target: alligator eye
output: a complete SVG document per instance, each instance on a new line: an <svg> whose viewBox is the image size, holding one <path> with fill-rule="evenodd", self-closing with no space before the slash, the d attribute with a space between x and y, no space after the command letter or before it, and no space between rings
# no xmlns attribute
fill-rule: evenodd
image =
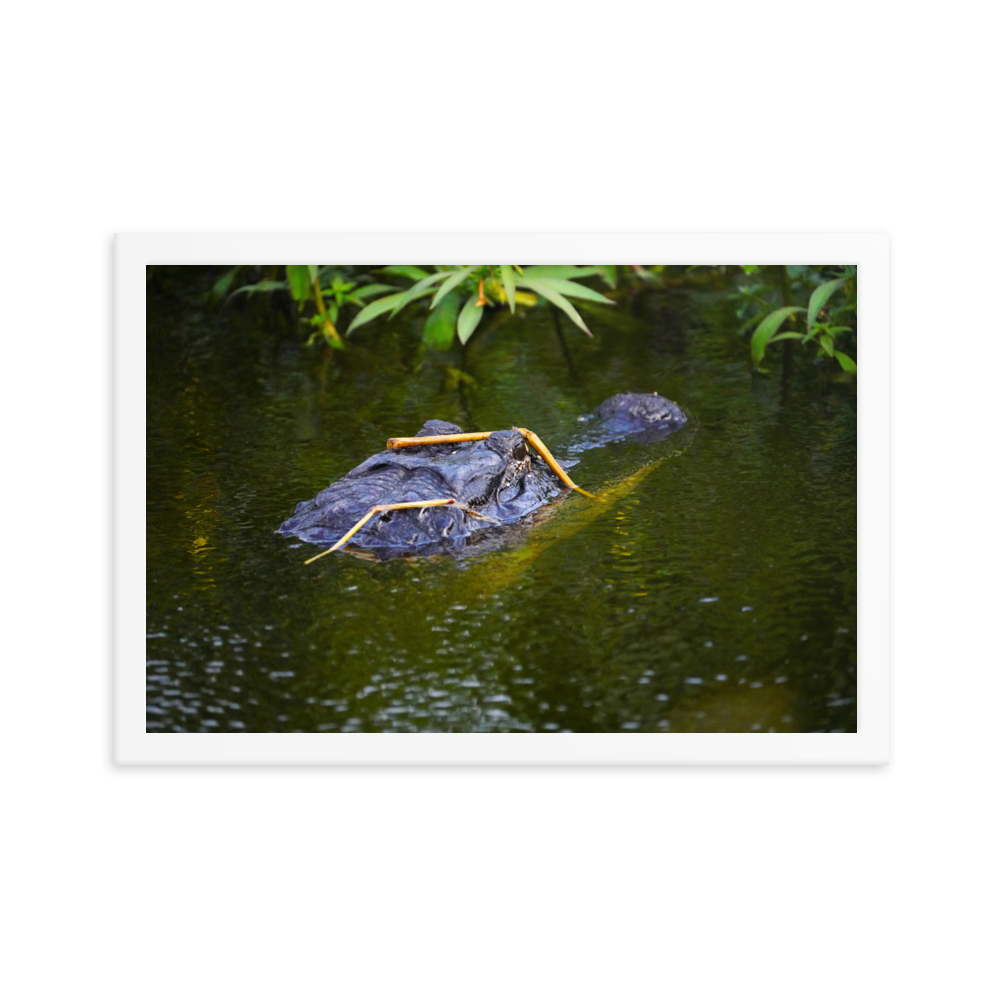
<svg viewBox="0 0 1000 1000"><path fill-rule="evenodd" d="M515 460L522 461L526 458L527 452L523 442L519 442L515 447L513 451L513 456Z"/></svg>

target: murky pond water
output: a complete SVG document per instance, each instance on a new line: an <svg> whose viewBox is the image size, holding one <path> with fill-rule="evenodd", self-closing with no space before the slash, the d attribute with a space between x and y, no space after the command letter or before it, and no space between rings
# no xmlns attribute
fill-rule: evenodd
<svg viewBox="0 0 1000 1000"><path fill-rule="evenodd" d="M773 374L751 376L726 277L676 274L665 288L587 312L595 340L538 308L521 317L498 316L461 353L422 353L418 315L359 329L344 353L304 347L301 331L279 303L209 306L204 296L218 272L197 268L163 268L150 271L148 290L147 407L147 722L149 731L656 731L854 731L856 727L856 399L854 382L812 363L809 351L776 352ZM508 549L467 559L373 561L339 553L304 567L317 549L273 533L296 507L399 435L412 434L432 416L475 430L530 426L556 453L576 433L578 416L619 391L657 392L677 401L691 417L690 424L664 443L612 445L583 454L572 475L581 486L614 498L599 507L573 493L523 527Z"/></svg>

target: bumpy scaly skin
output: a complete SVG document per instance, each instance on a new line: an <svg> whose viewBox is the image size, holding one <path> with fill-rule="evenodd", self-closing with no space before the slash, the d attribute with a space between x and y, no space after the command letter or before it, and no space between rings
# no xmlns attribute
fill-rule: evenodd
<svg viewBox="0 0 1000 1000"><path fill-rule="evenodd" d="M545 505L566 489L544 463L532 458L519 431L498 431L481 441L422 446L388 451L373 456L309 501L297 505L295 515L277 529L281 535L294 535L306 541L329 545L339 540L373 505L450 498L467 507L445 506L391 511L375 516L350 540L355 544L374 548L415 549L431 546L437 551L462 548L465 539L496 522L508 524ZM624 438L663 437L687 421L679 406L657 395L620 394L605 401L588 418L585 438L569 450L580 451ZM416 436L462 433L460 427L441 421L428 421Z"/></svg>
<svg viewBox="0 0 1000 1000"><path fill-rule="evenodd" d="M623 393L609 398L599 405L593 413L578 418L580 422L586 424L586 429L581 438L571 444L568 451L573 454L628 438L640 441L651 441L660 440L680 428L687 421L687 417L678 405L670 400L655 393L645 394Z"/></svg>

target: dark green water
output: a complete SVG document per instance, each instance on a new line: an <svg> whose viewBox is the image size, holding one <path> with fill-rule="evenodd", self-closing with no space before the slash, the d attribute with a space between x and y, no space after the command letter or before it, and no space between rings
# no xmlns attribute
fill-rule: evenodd
<svg viewBox="0 0 1000 1000"><path fill-rule="evenodd" d="M676 278L670 288L619 302L613 319L596 309L587 312L594 342L565 322L560 336L549 312L535 308L525 319L502 316L470 342L463 368L474 383L456 378L462 355L421 354L418 311L358 330L345 353L302 347L304 338L280 303L207 306L204 296L218 272L196 268L151 269L148 285L147 408L147 702L149 731L854 731L856 727L856 396L853 382L813 363L807 351L776 352L770 376L750 376L747 345L737 337L728 276ZM678 401L692 417L690 426L662 444L621 444L585 453L572 477L597 493L640 473L634 489L594 514L580 495L569 495L539 524L526 527L515 549L471 559L369 561L341 553L303 567L316 549L273 534L295 506L384 446L387 436L413 433L431 416L476 429L530 426L556 451L575 434L577 417L617 391L655 391Z"/></svg>

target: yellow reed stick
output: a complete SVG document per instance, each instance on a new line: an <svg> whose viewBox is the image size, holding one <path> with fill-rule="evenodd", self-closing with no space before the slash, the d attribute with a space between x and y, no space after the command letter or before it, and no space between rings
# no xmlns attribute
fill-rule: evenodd
<svg viewBox="0 0 1000 1000"><path fill-rule="evenodd" d="M408 437L392 438L387 441L387 449L436 444L455 443L483 440L487 439L493 432L486 431L444 435L431 435L419 437ZM566 486L583 494L593 500L599 500L597 497L573 483L538 436L533 432L525 428L514 427L536 451L554 473Z"/></svg>
<svg viewBox="0 0 1000 1000"><path fill-rule="evenodd" d="M457 504L455 499L451 498L378 505L373 506L349 531L330 548L303 562L307 565L336 550L342 546L376 514L394 510L403 509Z"/></svg>

